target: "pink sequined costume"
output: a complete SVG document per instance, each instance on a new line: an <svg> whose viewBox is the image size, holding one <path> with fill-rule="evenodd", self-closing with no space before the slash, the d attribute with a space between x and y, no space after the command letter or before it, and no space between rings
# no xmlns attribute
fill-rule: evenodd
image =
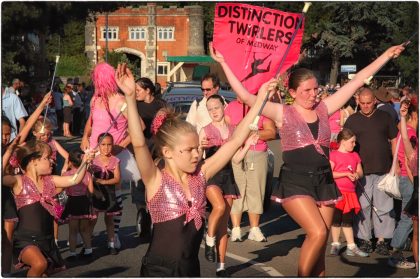
<svg viewBox="0 0 420 279"><path fill-rule="evenodd" d="M215 186L219 187L221 190L224 198L231 198L236 199L240 197L240 192L238 187L234 180L234 176L231 163L229 162L226 166L208 181L207 184L208 187ZM229 134L227 139L222 139L220 132L217 127L216 127L211 123L203 128L206 136L209 142L210 147L205 149L207 158L211 157L232 135L234 130L234 126L228 125Z"/></svg>
<svg viewBox="0 0 420 279"><path fill-rule="evenodd" d="M91 219L96 218L92 211L92 207L90 201L88 197L88 186L89 182L92 178L90 173L86 172L85 176L84 176L82 181L78 184L65 189L68 198L65 209L62 215L61 219L65 220L82 219ZM62 175L68 176L72 176L78 169L73 169L66 172Z"/></svg>
<svg viewBox="0 0 420 279"><path fill-rule="evenodd" d="M28 247L33 246L37 246L42 252L53 267L58 268L65 268L64 262L56 245L54 240L53 229L53 223L54 217L57 217L56 208L56 202L53 197L56 195L56 189L51 176L42 176L43 186L43 190L41 194L34 183L29 177L22 175L22 190L19 194L15 195L15 199L18 212L19 220L17 227L14 233L13 247L15 256L18 256L15 268L20 268L24 265L21 261L22 252Z"/></svg>
<svg viewBox="0 0 420 279"><path fill-rule="evenodd" d="M200 267L198 254L204 231L204 223L206 199L205 194L206 183L204 175L199 165L197 171L188 177L188 184L191 194L191 200L187 200L182 187L171 175L162 169L162 178L161 185L157 192L147 204L152 220L154 226L152 239L146 255L142 258L141 277L200 277Z"/></svg>
<svg viewBox="0 0 420 279"><path fill-rule="evenodd" d="M94 182L94 193L92 197L92 201L95 212L106 212L107 215L117 215L121 214L121 209L118 204L116 200L115 185L101 185ZM105 164L99 160L99 155L92 162L91 168L94 177L101 179L106 179L106 180L114 178L114 173L115 169L119 166L120 160L114 156L110 156L108 164Z"/></svg>
<svg viewBox="0 0 420 279"><path fill-rule="evenodd" d="M339 190L334 181L328 158L330 139L330 131L328 119L328 112L325 103L322 101L313 108L318 118L316 122L312 123L306 123L293 105L283 105L283 123L280 129L280 135L283 153L283 165L279 177L280 182L274 190L271 199L277 202L281 203L294 198L305 197L312 197L317 204L334 204L342 198Z"/></svg>

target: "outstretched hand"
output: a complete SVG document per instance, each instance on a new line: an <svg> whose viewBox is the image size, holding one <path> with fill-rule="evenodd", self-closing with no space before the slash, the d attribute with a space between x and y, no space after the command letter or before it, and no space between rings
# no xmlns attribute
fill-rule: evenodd
<svg viewBox="0 0 420 279"><path fill-rule="evenodd" d="M135 98L135 82L134 77L132 73L125 63L121 63L123 64L118 64L117 68L115 72L115 76L116 82L118 86L125 95L126 97L130 97Z"/></svg>
<svg viewBox="0 0 420 279"><path fill-rule="evenodd" d="M52 100L52 93L51 91L46 94L45 95L42 100L41 103L42 107L43 106L50 104Z"/></svg>
<svg viewBox="0 0 420 279"><path fill-rule="evenodd" d="M385 51L385 52L390 59L395 58L396 58L403 52L405 48L402 43L401 45L399 45L391 47Z"/></svg>
<svg viewBox="0 0 420 279"><path fill-rule="evenodd" d="M214 42L210 42L209 45L210 54L211 56L216 62L221 63L225 62L223 55L214 48L213 43Z"/></svg>

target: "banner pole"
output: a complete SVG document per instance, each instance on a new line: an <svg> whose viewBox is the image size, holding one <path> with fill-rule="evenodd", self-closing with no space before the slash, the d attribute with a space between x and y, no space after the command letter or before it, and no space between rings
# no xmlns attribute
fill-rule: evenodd
<svg viewBox="0 0 420 279"><path fill-rule="evenodd" d="M275 76L276 78L281 70L281 69L295 38L299 29L300 29L303 19L309 8L312 4L311 2L305 2L304 8L303 8L301 16L299 18L298 24L294 31L294 32L288 45L283 56L279 66L276 72ZM258 129L258 123L264 107L268 100L269 96L269 92L267 90L266 95L264 100L259 110L258 114L255 118L253 122L249 125L249 129L255 131L259 130Z"/></svg>

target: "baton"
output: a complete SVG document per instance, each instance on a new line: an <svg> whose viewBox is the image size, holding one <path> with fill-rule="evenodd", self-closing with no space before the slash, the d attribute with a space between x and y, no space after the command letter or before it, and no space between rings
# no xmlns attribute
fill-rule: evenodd
<svg viewBox="0 0 420 279"><path fill-rule="evenodd" d="M376 207L374 206L372 201L368 196L365 191L363 185L362 186L358 179L357 182L357 183L361 188L362 192L369 204L372 208L377 217L381 224L383 222L379 215L377 211L378 211ZM348 165L347 169L353 173L354 173L351 166L349 165Z"/></svg>
<svg viewBox="0 0 420 279"><path fill-rule="evenodd" d="M54 72L53 73L52 84L51 82L50 92L52 92L54 82L56 73L56 71L60 56L56 56ZM47 116L49 106L47 103L46 110L44 117L43 124L39 133L44 134L45 127L45 123Z"/></svg>
<svg viewBox="0 0 420 279"><path fill-rule="evenodd" d="M277 70L275 75L276 77L279 73L286 58L298 31L300 28L304 17L309 8L312 4L311 2L305 2L304 7L302 11L302 15L299 19L298 24L291 38L290 42L287 47ZM253 122L249 125L249 129L255 131L259 130L258 129L258 123L264 107L268 100L269 96L269 91L267 91L266 94L265 98L261 106L257 116L255 118Z"/></svg>
<svg viewBox="0 0 420 279"><path fill-rule="evenodd" d="M392 57L389 57L383 65L372 75L363 81L367 85L369 85L374 76L375 75L387 64ZM418 31L416 31L409 37L407 41L405 41L402 45L403 47L407 47L411 42L415 35L417 35Z"/></svg>
<svg viewBox="0 0 420 279"><path fill-rule="evenodd" d="M105 131L103 136L99 139L96 145L92 150L93 150L97 149L112 127L116 122L126 108L127 107L127 103L124 103L120 109L119 113L118 114L115 119L113 119L110 125L106 131ZM87 161L84 161L75 174L73 175L72 180L74 182L84 166L85 165L87 164Z"/></svg>

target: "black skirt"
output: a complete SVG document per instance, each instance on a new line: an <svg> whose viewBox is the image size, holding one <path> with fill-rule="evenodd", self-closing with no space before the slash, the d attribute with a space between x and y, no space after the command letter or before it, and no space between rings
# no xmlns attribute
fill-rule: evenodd
<svg viewBox="0 0 420 279"><path fill-rule="evenodd" d="M18 221L18 217L17 210L14 198L10 188L6 187L2 187L2 204L1 208L2 212L2 220L17 222Z"/></svg>
<svg viewBox="0 0 420 279"><path fill-rule="evenodd" d="M223 197L226 198L231 198L236 199L240 198L240 192L238 187L236 183L235 183L233 171L231 167L226 169L226 167L220 171L210 179L207 183L207 187L212 186L216 186L220 188L222 192Z"/></svg>
<svg viewBox="0 0 420 279"><path fill-rule="evenodd" d="M65 220L84 219L90 219L93 217L92 212L92 207L89 198L85 195L83 196L69 196L66 204L65 209L62 214L61 219Z"/></svg>
<svg viewBox="0 0 420 279"><path fill-rule="evenodd" d="M273 200L280 203L296 198L303 197L312 197L318 205L325 205L334 204L342 198L341 194L333 179L332 171L330 166L323 166L310 170L299 167L291 167L283 165L280 171L279 182L273 190L271 198Z"/></svg>
<svg viewBox="0 0 420 279"><path fill-rule="evenodd" d="M140 272L140 277L200 277L200 264L198 256L199 251L204 232L204 220L202 225L198 231L195 225L195 221L193 220L184 225L185 217L187 216L183 215L175 219L159 223L154 223L152 237L148 250L142 260L142 264Z"/></svg>
<svg viewBox="0 0 420 279"><path fill-rule="evenodd" d="M410 216L413 217L418 217L418 202L419 204L418 197L418 189L419 185L418 176L414 176L414 190L412 195L410 199L404 209L404 212Z"/></svg>
<svg viewBox="0 0 420 279"><path fill-rule="evenodd" d="M64 122L67 123L71 123L73 120L73 116L72 112L71 107L65 107L63 108Z"/></svg>

